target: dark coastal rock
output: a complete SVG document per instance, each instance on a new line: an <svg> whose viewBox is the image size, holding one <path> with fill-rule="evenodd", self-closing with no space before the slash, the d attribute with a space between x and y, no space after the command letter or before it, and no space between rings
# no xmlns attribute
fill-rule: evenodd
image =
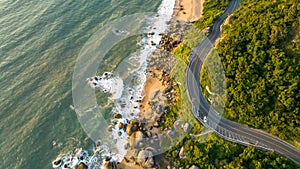
<svg viewBox="0 0 300 169"><path fill-rule="evenodd" d="M97 140L95 143L96 149L100 149L99 148L101 145L102 144L100 140Z"/></svg>
<svg viewBox="0 0 300 169"><path fill-rule="evenodd" d="M122 136L122 132L119 131L118 134L120 136Z"/></svg>
<svg viewBox="0 0 300 169"><path fill-rule="evenodd" d="M148 35L154 35L156 33L154 32L149 32Z"/></svg>
<svg viewBox="0 0 300 169"><path fill-rule="evenodd" d="M75 168L78 169L88 169L88 166L83 163L81 163Z"/></svg>
<svg viewBox="0 0 300 169"><path fill-rule="evenodd" d="M111 125L107 127L106 131L108 132L112 132L113 126Z"/></svg>
<svg viewBox="0 0 300 169"><path fill-rule="evenodd" d="M116 114L114 114L114 118L117 119L121 119L122 117L122 115L118 113Z"/></svg>
<svg viewBox="0 0 300 169"><path fill-rule="evenodd" d="M125 156L124 159L125 162L128 163L131 161Z"/></svg>
<svg viewBox="0 0 300 169"><path fill-rule="evenodd" d="M173 88L172 86L168 86L163 92L165 94L171 91Z"/></svg>
<svg viewBox="0 0 300 169"><path fill-rule="evenodd" d="M57 168L61 166L62 166L63 162L62 159L56 159L56 160L52 162L52 166L55 168Z"/></svg>
<svg viewBox="0 0 300 169"><path fill-rule="evenodd" d="M125 108L126 107L126 103L124 102L122 102L121 105L122 108Z"/></svg>
<svg viewBox="0 0 300 169"><path fill-rule="evenodd" d="M103 169L117 169L117 163L113 161L108 161L110 162L105 162L103 166Z"/></svg>
<svg viewBox="0 0 300 169"><path fill-rule="evenodd" d="M118 125L118 128L121 129L125 126L124 125L121 121Z"/></svg>
<svg viewBox="0 0 300 169"><path fill-rule="evenodd" d="M126 133L130 136L133 132L138 131L139 127L139 123L135 120L130 120L126 127Z"/></svg>
<svg viewBox="0 0 300 169"><path fill-rule="evenodd" d="M150 131L146 131L145 133L147 137L152 137L152 133Z"/></svg>

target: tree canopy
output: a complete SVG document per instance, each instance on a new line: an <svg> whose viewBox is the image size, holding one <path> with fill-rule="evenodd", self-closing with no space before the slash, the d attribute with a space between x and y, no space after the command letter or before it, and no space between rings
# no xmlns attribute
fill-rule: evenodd
<svg viewBox="0 0 300 169"><path fill-rule="evenodd" d="M238 11L234 13L234 18L229 25L223 25L223 33L224 39L217 45L217 50L222 60L226 75L227 93L227 100L225 109L226 117L255 128L263 129L276 135L283 139L290 141L300 141L300 114L299 110L300 106L300 50L299 52L300 45L299 41L300 5L296 0L284 1L255 1L245 0L242 3Z"/></svg>
<svg viewBox="0 0 300 169"><path fill-rule="evenodd" d="M251 127L258 128L265 130L295 144L300 141L300 116L299 112L300 82L300 41L299 28L300 18L299 16L300 4L293 0L288 1L282 0L276 1L268 0L260 1L244 0L238 9L229 20L228 24L223 26L222 39L217 46L217 50L218 54L221 58L226 77L226 91L227 99L225 107L225 116L230 119L247 125ZM262 151L250 146L246 147L223 139L214 134L209 134L205 139L203 136L193 137L189 135L178 144L166 153L180 168L188 168L193 165L203 168L222 168L226 169L239 168L300 168L295 163L280 155L270 152ZM213 14L205 11L213 10L218 11L224 7L216 5L206 5L204 8L204 17L195 23L201 30L212 23L208 21L210 17L217 18L218 13ZM182 45L176 50L181 58L187 58L187 52L186 45ZM197 135L202 125L198 122L191 130L191 134ZM206 78L207 72L203 71L204 73L201 78L207 86L212 80ZM180 159L178 155L183 146L186 158ZM206 4L215 3L211 1L206 1ZM221 1L225 3L228 1Z"/></svg>

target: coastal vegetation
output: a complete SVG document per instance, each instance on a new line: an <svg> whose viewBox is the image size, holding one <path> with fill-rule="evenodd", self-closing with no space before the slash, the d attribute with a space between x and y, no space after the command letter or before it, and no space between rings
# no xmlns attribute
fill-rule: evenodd
<svg viewBox="0 0 300 169"><path fill-rule="evenodd" d="M186 69L187 65L182 60L182 58L180 58L175 55L175 63L174 68L173 68L171 73L170 73L172 80L176 81L179 85L174 89L177 94L176 104L169 104L169 108L168 112L164 114L164 122L162 125L163 128L168 128L172 127L172 126L176 120L181 120L185 122L188 122L191 126L192 124L193 126L196 121L193 116L191 112L191 104L189 100L185 86L185 71L182 71ZM181 56L185 56L183 53L187 54L185 50L181 50L183 52Z"/></svg>
<svg viewBox="0 0 300 169"><path fill-rule="evenodd" d="M204 4L203 5L203 17L194 23L195 25L196 26L201 30L208 27L211 27L216 19L223 13L229 3L230 0L205 0Z"/></svg>
<svg viewBox="0 0 300 169"><path fill-rule="evenodd" d="M201 168L222 168L226 169L235 168L297 168L298 166L294 163L286 158L280 155L270 152L266 152L255 148L251 146L246 147L242 145L225 140L215 134L208 133L202 135L204 126L197 120L193 125L188 135L187 135L175 146L166 152L166 156L171 159L179 167L184 168L188 168L195 165ZM188 47L185 45L180 45L172 51L181 51L181 54L175 56L180 56L180 60L177 60L182 62L181 58L186 60L189 54L190 53L184 52L188 49L179 49ZM170 120L172 116L178 117L180 111L174 111L171 116L167 114L164 117L165 121ZM175 69L176 67L172 70L177 70L177 74L185 74L185 69ZM179 158L180 150L183 149L184 154L184 158ZM210 52L211 59L217 56L217 55ZM189 112L185 115L191 115L190 110Z"/></svg>
<svg viewBox="0 0 300 169"><path fill-rule="evenodd" d="M271 1L254 2L247 0L241 4L239 9L231 18L229 24L223 26L223 38L217 46L217 50L222 60L226 75L227 95L227 100L225 108L225 117L254 128L262 129L277 136L282 139L286 140L299 147L300 133L300 114L299 110L300 92L300 80L299 76L300 72L300 63L299 58L300 54L299 27L300 22L299 11L300 5L293 1L286 2L282 1L275 2ZM202 76L204 83L206 78L204 73Z"/></svg>
<svg viewBox="0 0 300 169"><path fill-rule="evenodd" d="M217 52L214 48L212 48L204 62L203 67L201 70L200 75L201 86L203 94L205 95L207 99L211 104L211 105L219 114L223 114L226 101L226 89L225 72L222 64L221 59Z"/></svg>
<svg viewBox="0 0 300 169"><path fill-rule="evenodd" d="M299 95L300 91L299 66L300 45L299 24L300 20L298 15L300 7L295 1L284 2L256 1L244 0L238 11L232 15L227 25L224 25L222 34L223 38L217 46L217 54L211 51L205 63L204 67L208 67L217 58L221 58L226 77L226 87L227 101L225 105L225 117L243 124L262 129L278 136L282 139L289 141L295 145L299 145L300 133ZM194 165L204 168L300 168L296 164L281 155L270 152L263 151L251 146L246 147L242 145L224 140L215 134L200 134L204 126L197 121L193 126L188 135L174 147L166 152L166 156L172 159L177 166L183 168L189 168ZM193 24L202 29L212 25L214 20L219 16L218 12L219 8L212 5L210 6L206 3L214 3L207 0L204 7L204 17ZM210 96L210 93L206 90L206 86L211 87L211 83L219 72L211 72L205 68L201 72L201 82L203 91L206 96ZM184 42L174 49L173 52L183 63L188 63L188 55L192 48ZM184 152L184 156L180 158L181 152ZM181 72L186 73L184 68ZM211 13L205 11L216 11Z"/></svg>
<svg viewBox="0 0 300 169"><path fill-rule="evenodd" d="M171 128L176 120L181 120L187 122L191 125L195 125L196 121L193 116L191 112L191 104L188 97L185 84L186 80L185 76L186 76L185 71L188 65L188 57L192 49L197 46L200 41L205 37L203 33L195 26L191 25L187 31L181 33L184 33L184 37L182 41L179 45L173 46L170 49L172 54L175 59L175 62L170 74L171 79L178 84L174 89L177 94L176 103L174 104L168 104L169 109L167 113L164 114L164 122L161 127L163 129L167 128ZM176 29L183 29L186 27L185 26Z"/></svg>
<svg viewBox="0 0 300 169"><path fill-rule="evenodd" d="M188 168L194 164L200 168L222 168L226 169L241 168L262 168L260 169L269 168L297 168L297 165L283 156L270 152L261 151L251 146L246 147L239 144L227 141L214 134L210 134L205 139L198 137L193 138L188 136L184 139L178 144L166 153L168 157L180 167L184 168ZM178 153L183 147L185 158L178 158ZM198 126L193 126L196 128Z"/></svg>

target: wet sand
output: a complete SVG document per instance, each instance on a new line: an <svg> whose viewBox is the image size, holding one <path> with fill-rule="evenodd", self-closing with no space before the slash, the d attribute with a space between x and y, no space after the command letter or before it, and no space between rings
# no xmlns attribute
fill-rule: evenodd
<svg viewBox="0 0 300 169"><path fill-rule="evenodd" d="M143 102L142 100L140 111L143 113L150 113L148 112L152 111L149 102L155 100L160 101L164 101L165 99L162 95L161 97L162 92L166 89L167 86L163 85L161 80L162 74L162 72L158 70L152 69L151 69L147 76L146 80L142 94L143 97L144 95ZM148 115L143 115L146 116Z"/></svg>

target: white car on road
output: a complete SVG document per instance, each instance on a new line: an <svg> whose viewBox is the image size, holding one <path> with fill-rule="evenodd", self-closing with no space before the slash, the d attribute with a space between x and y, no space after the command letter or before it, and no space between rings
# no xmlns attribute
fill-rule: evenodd
<svg viewBox="0 0 300 169"><path fill-rule="evenodd" d="M206 124L207 120L207 116L204 116L203 120Z"/></svg>

